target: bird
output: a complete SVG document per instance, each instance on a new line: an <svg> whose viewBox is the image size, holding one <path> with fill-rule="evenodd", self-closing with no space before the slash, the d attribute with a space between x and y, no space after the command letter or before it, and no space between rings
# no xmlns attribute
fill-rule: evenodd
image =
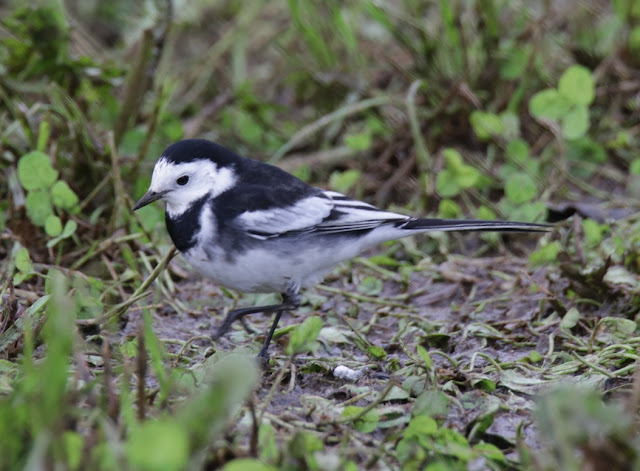
<svg viewBox="0 0 640 471"><path fill-rule="evenodd" d="M170 145L161 155L154 166L149 189L133 206L133 212L157 200L166 201L165 216L166 228L176 248L193 268L218 284L237 291L255 293L280 293L283 299L280 304L242 308L230 311L217 330L214 339L222 337L235 321L241 321L245 329L244 316L257 313L274 313L274 318L258 355L263 360L268 359L268 348L283 312L292 311L301 306L301 289L317 284L337 265L380 243L430 231L488 231L545 232L551 228L546 224L492 220L470 220L419 218L384 210L337 192L312 186L276 166L241 156L217 143L202 139L185 139Z"/></svg>

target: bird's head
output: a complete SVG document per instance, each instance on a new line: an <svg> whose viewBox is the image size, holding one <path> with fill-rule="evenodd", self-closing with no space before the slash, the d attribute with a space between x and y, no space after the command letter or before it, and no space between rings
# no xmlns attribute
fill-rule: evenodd
<svg viewBox="0 0 640 471"><path fill-rule="evenodd" d="M149 190L133 207L134 211L160 199L167 201L167 211L169 215L179 215L188 209L190 205L206 195L213 198L231 188L236 183L236 175L235 168L240 158L226 149L209 141L195 139L180 141L166 149L155 165Z"/></svg>

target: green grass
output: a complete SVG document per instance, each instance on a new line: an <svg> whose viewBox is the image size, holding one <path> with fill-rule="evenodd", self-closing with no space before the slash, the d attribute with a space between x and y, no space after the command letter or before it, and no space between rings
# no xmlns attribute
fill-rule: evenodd
<svg viewBox="0 0 640 471"><path fill-rule="evenodd" d="M638 87L640 12L633 2L618 1L524 7L503 1L271 2L106 3L58 2L24 7L20 1L0 7L0 432L0 468L119 469L448 469L580 470L606 463L609 469L633 469L639 462L637 365L640 336L637 321L640 308L640 157ZM436 216L558 221L553 233L541 237L432 235L383 245L338 269L325 283L307 291L301 310L285 318L276 334L269 368L261 375L252 361L263 339L238 328L216 343L210 339L226 309L236 305L269 304L272 296L235 294L194 276L172 250L159 204L131 213L132 202L147 190L153 163L166 146L182 137L210 138L253 158L275 163L313 184L332 188L400 212ZM258 332L266 331L270 319L256 315L249 321ZM357 379L340 379L333 374L337 366L350 368Z"/></svg>

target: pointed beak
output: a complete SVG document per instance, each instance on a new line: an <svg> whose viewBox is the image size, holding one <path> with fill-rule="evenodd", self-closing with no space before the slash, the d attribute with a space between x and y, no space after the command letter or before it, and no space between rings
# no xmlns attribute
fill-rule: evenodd
<svg viewBox="0 0 640 471"><path fill-rule="evenodd" d="M149 191L133 206L132 210L135 211L155 201L160 199L167 193L166 191L162 192L157 192Z"/></svg>

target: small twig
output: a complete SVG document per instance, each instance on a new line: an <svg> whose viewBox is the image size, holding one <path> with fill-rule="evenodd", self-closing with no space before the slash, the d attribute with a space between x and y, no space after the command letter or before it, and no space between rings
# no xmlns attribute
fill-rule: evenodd
<svg viewBox="0 0 640 471"><path fill-rule="evenodd" d="M459 363L449 355L445 353L440 350L430 350L429 354L433 357L433 355L438 355L446 359L452 366L455 371L459 368Z"/></svg>
<svg viewBox="0 0 640 471"><path fill-rule="evenodd" d="M284 170L291 172L305 166L313 170L317 170L323 168L330 168L355 158L361 152L345 145L316 151L288 155L285 160L282 161L277 165Z"/></svg>
<svg viewBox="0 0 640 471"><path fill-rule="evenodd" d="M411 307L406 305L407 304L393 302L388 299L377 298L358 294L324 285L318 285L316 288L319 290L342 295L349 298L352 298L358 301L365 302L369 302L382 305L404 309L411 309Z"/></svg>
<svg viewBox="0 0 640 471"><path fill-rule="evenodd" d="M145 381L147 369L147 357L145 344L144 325L141 321L138 330L138 345L137 358L136 360L138 381L137 388L137 401L138 405L137 416L139 421L143 421L145 417L146 394L145 393Z"/></svg>
<svg viewBox="0 0 640 471"><path fill-rule="evenodd" d="M91 191L77 206L77 210L80 214L82 211L93 198L108 184L111 178L111 174L107 174Z"/></svg>
<svg viewBox="0 0 640 471"><path fill-rule="evenodd" d="M334 424L338 424L354 422L360 419L366 415L370 411L382 403L393 387L399 385L395 379L391 379L388 384L383 391L379 394L377 398L366 406L356 414L348 417L344 417L328 422Z"/></svg>
<svg viewBox="0 0 640 471"><path fill-rule="evenodd" d="M82 325L94 325L103 323L113 318L118 317L127 311L130 306L151 293L145 293L145 291L166 267L172 258L176 255L177 251L176 247L173 246L153 271L143 282L130 297L126 302L117 305L113 307L105 314L103 316L92 319L77 320L77 322Z"/></svg>
<svg viewBox="0 0 640 471"><path fill-rule="evenodd" d="M276 163L288 152L303 142L308 138L320 130L333 122L347 117L373 107L381 106L390 104L394 102L394 98L386 95L367 99L345 106L336 110L305 126L292 136L290 140L277 150L268 162L272 164Z"/></svg>
<svg viewBox="0 0 640 471"><path fill-rule="evenodd" d="M116 120L113 132L115 145L119 144L132 119L137 116L145 94L149 85L149 79L147 75L147 70L153 58L154 43L152 29L144 30L140 43L140 47L137 59L129 76L125 89L125 93L120 112Z"/></svg>
<svg viewBox="0 0 640 471"><path fill-rule="evenodd" d="M194 341L199 340L204 340L208 341L213 344L214 343L210 335L199 335L190 338L182 345L180 349L177 353L172 365L173 368L177 367L178 363L183 356L186 350ZM160 339L164 343L170 340L167 339Z"/></svg>
<svg viewBox="0 0 640 471"><path fill-rule="evenodd" d="M101 258L103 263L106 267L113 280L117 283L116 288L117 289L122 301L126 301L127 296L121 283L118 282L118 276L112 264L106 256L102 253Z"/></svg>
<svg viewBox="0 0 640 471"><path fill-rule="evenodd" d="M112 171L111 173L113 178L115 201L113 212L109 224L109 233L114 233L117 222L120 209L124 207L126 202L125 192L121 174L115 139L113 132L108 132L108 143L110 148L110 152Z"/></svg>
<svg viewBox="0 0 640 471"><path fill-rule="evenodd" d="M610 372L590 362L589 362L583 358L575 352L571 352L571 355L577 360L584 365L610 378L614 377Z"/></svg>
<svg viewBox="0 0 640 471"><path fill-rule="evenodd" d="M105 385L105 390L107 397L107 413L108 417L115 422L117 422L119 402L113 386L113 375L111 361L110 347L108 339L104 337L102 349L103 369L103 377Z"/></svg>
<svg viewBox="0 0 640 471"><path fill-rule="evenodd" d="M432 162L421 132L420 125L417 114L416 103L416 95L418 91L423 84L422 80L416 80L411 85L406 97L406 105L410 123L413 140L414 140L416 156L419 168L423 171L431 172L432 168ZM430 183L428 186L429 191L433 191L434 186Z"/></svg>
<svg viewBox="0 0 640 471"><path fill-rule="evenodd" d="M264 414L275 394L277 388L278 388L282 381L287 370L288 371L292 362L292 358L289 357L278 373L276 378L268 393L263 402L263 405L259 415L259 423L262 423Z"/></svg>
<svg viewBox="0 0 640 471"><path fill-rule="evenodd" d="M123 236L116 237L112 236L107 239L100 242L93 251L94 245L86 252L84 256L73 263L70 268L74 271L83 265L89 260L107 250L113 245L138 239L144 236L141 234L137 233L135 234L130 234Z"/></svg>
<svg viewBox="0 0 640 471"><path fill-rule="evenodd" d="M248 399L247 404L251 417L252 422L251 427L251 431L249 445L249 452L250 456L257 458L258 454L259 434L259 423L257 419L255 405L253 399Z"/></svg>
<svg viewBox="0 0 640 471"><path fill-rule="evenodd" d="M295 388L296 371L296 367L295 363L291 363L291 370L289 386L287 392L289 394L291 394Z"/></svg>
<svg viewBox="0 0 640 471"><path fill-rule="evenodd" d="M483 352L476 352L472 355L468 370L464 370L462 371L472 372L475 366L475 361L477 356L480 356L484 358L493 365L497 373L502 374L502 369L496 361L495 359Z"/></svg>

